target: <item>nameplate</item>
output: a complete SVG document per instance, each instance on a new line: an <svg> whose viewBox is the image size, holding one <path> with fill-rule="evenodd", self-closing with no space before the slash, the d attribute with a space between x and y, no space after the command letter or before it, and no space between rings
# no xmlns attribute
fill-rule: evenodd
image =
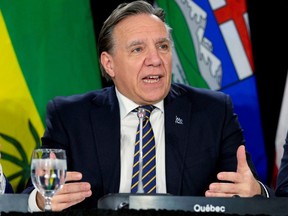
<svg viewBox="0 0 288 216"><path fill-rule="evenodd" d="M245 215L248 214L254 214L281 215L288 215L288 198L265 198L261 197L243 198L235 197L237 198L214 198L190 196L155 195L123 194L109 194L98 201L98 208L111 209L115 210L125 208L140 210L147 210L151 209L160 210L179 210L195 212L214 212Z"/></svg>

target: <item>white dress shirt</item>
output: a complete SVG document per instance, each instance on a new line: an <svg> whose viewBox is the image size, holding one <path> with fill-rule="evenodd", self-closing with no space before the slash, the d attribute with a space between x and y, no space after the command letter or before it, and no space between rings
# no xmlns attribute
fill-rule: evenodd
<svg viewBox="0 0 288 216"><path fill-rule="evenodd" d="M136 136L137 127L139 122L136 112L131 112L136 108L140 106L124 96L116 89L116 93L119 103L120 110L121 128L121 173L120 186L119 193L130 193L131 189L131 185L134 155L134 151ZM164 116L164 105L163 101L159 102L160 103L153 104L156 108L152 112L150 116L150 120L154 134L155 138L156 152L156 193L166 193L165 155L165 145Z"/></svg>

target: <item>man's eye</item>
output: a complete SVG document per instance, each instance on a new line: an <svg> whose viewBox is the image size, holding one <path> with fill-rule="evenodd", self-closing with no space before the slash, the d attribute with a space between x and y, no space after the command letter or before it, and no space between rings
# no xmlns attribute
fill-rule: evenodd
<svg viewBox="0 0 288 216"><path fill-rule="evenodd" d="M169 50L169 45L167 44L161 44L159 47L160 49L166 51L164 50Z"/></svg>
<svg viewBox="0 0 288 216"><path fill-rule="evenodd" d="M138 47L134 49L133 48L132 52L137 53L141 52L142 50L142 48Z"/></svg>

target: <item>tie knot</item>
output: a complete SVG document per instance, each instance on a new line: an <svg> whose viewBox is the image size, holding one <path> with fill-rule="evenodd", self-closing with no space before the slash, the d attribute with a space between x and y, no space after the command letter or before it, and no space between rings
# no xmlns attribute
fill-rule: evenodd
<svg viewBox="0 0 288 216"><path fill-rule="evenodd" d="M143 105L145 106L140 106L136 108L134 108L136 109L132 111L138 112L139 107L140 108L143 108L145 110L145 114L146 118L150 118L150 115L153 110L154 109L156 108L152 105Z"/></svg>

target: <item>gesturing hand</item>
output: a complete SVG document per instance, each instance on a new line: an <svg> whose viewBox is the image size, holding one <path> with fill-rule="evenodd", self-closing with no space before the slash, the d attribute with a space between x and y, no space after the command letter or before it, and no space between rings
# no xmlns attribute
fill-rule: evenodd
<svg viewBox="0 0 288 216"><path fill-rule="evenodd" d="M209 185L209 190L206 191L205 194L206 197L231 197L235 195L239 195L241 197L251 197L256 195L261 194L261 187L259 183L255 178L252 173L246 159L245 146L241 144L237 150L237 172L221 172L217 174L217 178L221 181L227 181L231 183L224 183L214 182Z"/></svg>

